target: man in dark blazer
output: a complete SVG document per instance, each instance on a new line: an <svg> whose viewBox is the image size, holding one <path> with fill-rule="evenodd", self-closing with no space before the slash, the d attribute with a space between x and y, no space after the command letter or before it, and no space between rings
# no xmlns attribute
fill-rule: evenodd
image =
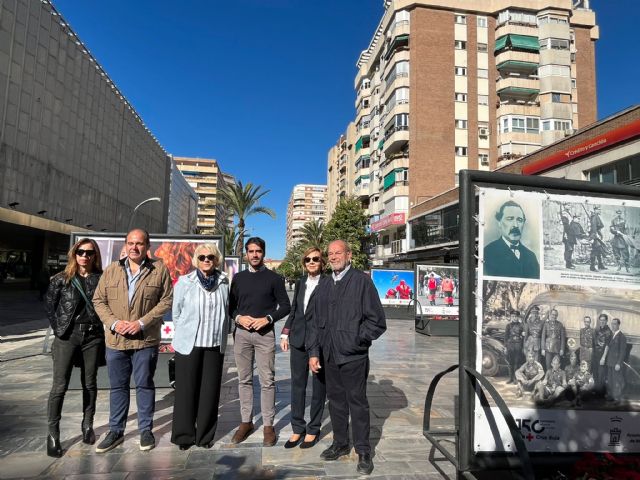
<svg viewBox="0 0 640 480"><path fill-rule="evenodd" d="M607 400L618 404L622 398L622 393L625 385L624 370L624 363L627 351L627 340L624 334L620 330L620 319L614 318L611 324L611 328L613 335L606 349L604 356L606 357L607 375L606 384Z"/></svg>
<svg viewBox="0 0 640 480"><path fill-rule="evenodd" d="M500 237L484 247L484 275L523 278L539 278L540 272L539 264L535 253L521 243L522 234L526 221L525 212L517 202L510 200L501 205L495 215L500 231Z"/></svg>
<svg viewBox="0 0 640 480"><path fill-rule="evenodd" d="M307 343L310 357L309 366L314 373L318 373L321 368L325 369L327 392L331 421L334 435L332 445L320 454L324 460L335 460L349 453L349 413L351 417L354 448L358 454L357 472L361 474L370 474L374 468L371 457L369 405L366 394L366 389L369 366L368 350L373 340L377 339L386 329L386 319L377 291L369 276L350 266L351 252L349 245L344 240L335 240L328 245L328 259L333 271L332 276L320 280L314 304L313 321L307 325ZM321 347L324 357L324 365L320 365L319 351Z"/></svg>

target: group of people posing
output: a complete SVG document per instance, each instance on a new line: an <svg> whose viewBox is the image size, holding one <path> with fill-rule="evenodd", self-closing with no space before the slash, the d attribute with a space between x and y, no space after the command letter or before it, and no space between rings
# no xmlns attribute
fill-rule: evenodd
<svg viewBox="0 0 640 480"><path fill-rule="evenodd" d="M571 400L578 406L584 398L604 396L607 401L617 405L621 400L625 384L624 363L627 352L627 341L625 336L620 330L621 320L613 317L609 328L609 316L602 312L598 317L598 324L595 329L591 327L591 317L584 316L584 326L580 331L580 343L569 349L567 344L565 328L559 318L558 310L550 309L546 320L541 318L539 307L533 305L526 323L522 323L519 311L511 311L510 320L505 329L505 343L509 373L508 383L517 385L516 396L521 397L526 393L530 393L537 402L552 403L557 399L564 398ZM567 352L569 361L565 360Z"/></svg>
<svg viewBox="0 0 640 480"><path fill-rule="evenodd" d="M127 233L125 246L126 256L103 270L98 243L85 237L70 248L67 269L53 277L46 296L46 311L55 336L52 348L53 382L48 404L47 454L56 458L64 455L59 437L62 406L74 364L80 366L83 395L82 441L93 445L97 439L93 428L97 394L97 370L105 356L110 385L109 431L95 448L97 453L108 452L123 443L129 408L131 375L135 382L140 451L154 449L153 420L155 405L154 375L157 363L162 317L171 310L174 324L175 392L171 441L184 451L194 446L212 448L216 431L224 360L228 335L233 333L233 348L238 377L241 422L230 443L242 443L255 431L253 400L253 371L255 366L259 378L264 447L277 444L277 433L274 428L275 406L275 321L287 318L279 341L283 351L290 352L292 436L284 443L284 448L311 448L318 442L325 402L328 398L334 442L319 455L323 460L335 460L350 453L349 416L355 450L358 455L357 472L368 475L374 469L371 457L369 405L366 394L369 365L368 348L386 329L386 320L375 286L367 275L351 266L351 252L347 242L338 240L329 243L327 257L333 273L325 275L325 258L320 248L310 247L301 260L306 274L297 282L293 300L290 304L282 278L264 266L265 242L259 237L248 238L244 247L249 268L235 275L232 283L220 269L222 255L215 244L199 244L193 255L193 271L179 278L174 288L169 272L161 261L149 258L150 234L139 228ZM310 369L314 377L309 422L304 419L306 392Z"/></svg>

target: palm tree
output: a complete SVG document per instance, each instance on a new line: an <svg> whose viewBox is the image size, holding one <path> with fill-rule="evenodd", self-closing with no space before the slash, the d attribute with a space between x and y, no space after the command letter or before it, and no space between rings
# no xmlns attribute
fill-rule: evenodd
<svg viewBox="0 0 640 480"><path fill-rule="evenodd" d="M223 255L229 255L233 254L235 249L238 238L238 233L236 229L235 225L229 225L222 223L216 226L216 232L221 235L223 235L224 241L224 248Z"/></svg>
<svg viewBox="0 0 640 480"><path fill-rule="evenodd" d="M299 242L307 246L315 246L322 249L324 246L324 224L323 220L319 219L314 219L305 223L300 230L300 232L303 236Z"/></svg>
<svg viewBox="0 0 640 480"><path fill-rule="evenodd" d="M220 196L223 202L238 219L237 226L237 237L235 251L236 255L242 255L243 242L245 231L245 221L247 217L257 214L266 214L273 218L276 217L275 212L270 208L258 205L261 198L271 190L262 190L261 185L254 185L250 182L244 185L239 180L236 184L228 185L220 191Z"/></svg>

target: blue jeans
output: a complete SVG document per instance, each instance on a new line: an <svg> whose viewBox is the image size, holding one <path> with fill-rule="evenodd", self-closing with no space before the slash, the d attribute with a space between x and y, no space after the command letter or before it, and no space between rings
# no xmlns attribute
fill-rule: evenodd
<svg viewBox="0 0 640 480"><path fill-rule="evenodd" d="M136 400L138 412L138 431L152 430L153 424L153 417L155 409L155 387L153 379L158 359L158 347L154 346L141 349L121 350L106 348L106 356L110 385L110 411L109 426L111 431L123 434L125 430L130 401L130 381L132 373L136 387Z"/></svg>

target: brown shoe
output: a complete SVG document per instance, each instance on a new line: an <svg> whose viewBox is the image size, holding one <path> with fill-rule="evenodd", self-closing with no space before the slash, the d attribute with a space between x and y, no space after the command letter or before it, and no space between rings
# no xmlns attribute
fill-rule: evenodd
<svg viewBox="0 0 640 480"><path fill-rule="evenodd" d="M231 440L231 444L238 444L246 440L250 434L254 432L254 426L252 422L241 422L238 429L234 434Z"/></svg>
<svg viewBox="0 0 640 480"><path fill-rule="evenodd" d="M275 430L273 426L264 426L263 431L263 446L270 447L275 445L277 441Z"/></svg>

